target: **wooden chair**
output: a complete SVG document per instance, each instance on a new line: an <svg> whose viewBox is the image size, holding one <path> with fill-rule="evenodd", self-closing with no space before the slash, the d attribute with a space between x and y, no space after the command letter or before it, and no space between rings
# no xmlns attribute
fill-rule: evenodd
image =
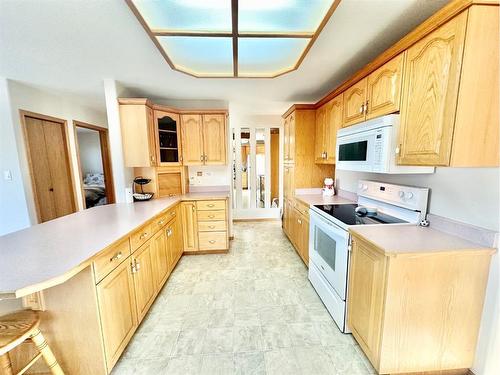
<svg viewBox="0 0 500 375"><path fill-rule="evenodd" d="M14 375L9 355L10 351L25 341L29 340L34 343L39 353L24 367L16 375L24 374L41 356L42 357L53 375L65 375L39 329L40 318L36 312L29 310L24 310L0 317L0 375Z"/></svg>

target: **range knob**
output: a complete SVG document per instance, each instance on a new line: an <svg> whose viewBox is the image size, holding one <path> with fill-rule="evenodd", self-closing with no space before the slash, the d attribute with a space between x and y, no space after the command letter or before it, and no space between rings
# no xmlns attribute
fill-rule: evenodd
<svg viewBox="0 0 500 375"><path fill-rule="evenodd" d="M405 194L404 191L399 191L399 196L400 198L404 198Z"/></svg>
<svg viewBox="0 0 500 375"><path fill-rule="evenodd" d="M363 184L362 183L358 183L358 189L362 190L361 189L363 188Z"/></svg>
<svg viewBox="0 0 500 375"><path fill-rule="evenodd" d="M368 186L365 184L363 184L362 189L364 191L368 190Z"/></svg>
<svg viewBox="0 0 500 375"><path fill-rule="evenodd" d="M406 199L410 199L413 198L413 193L411 192L406 192L405 195Z"/></svg>

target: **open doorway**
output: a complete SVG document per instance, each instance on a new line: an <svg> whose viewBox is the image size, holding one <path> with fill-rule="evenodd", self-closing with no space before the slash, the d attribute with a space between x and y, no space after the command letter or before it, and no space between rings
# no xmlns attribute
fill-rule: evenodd
<svg viewBox="0 0 500 375"><path fill-rule="evenodd" d="M108 132L106 128L88 124L78 121L74 121L75 137L78 158L79 172L84 208L88 208L96 206L114 203L114 190L112 180L111 167L108 143Z"/></svg>

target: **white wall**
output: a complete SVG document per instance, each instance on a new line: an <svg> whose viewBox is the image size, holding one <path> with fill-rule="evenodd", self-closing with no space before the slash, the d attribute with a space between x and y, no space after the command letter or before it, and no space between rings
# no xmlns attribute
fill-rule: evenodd
<svg viewBox="0 0 500 375"><path fill-rule="evenodd" d="M408 185L427 187L431 189L429 208L430 213L449 218L465 223L497 231L500 223L498 210L499 202L499 168L436 168L436 173L428 175L387 175L336 170L336 178L340 188L347 191L356 192L358 179L366 179Z"/></svg>
<svg viewBox="0 0 500 375"><path fill-rule="evenodd" d="M0 234L5 234L9 232L21 229L36 223L36 216L33 191L30 178L28 163L20 119L19 109L42 114L66 120L73 176L72 176L78 200L78 208L83 209L83 200L79 186L79 181L75 143L74 130L72 121L76 120L105 127L107 126L105 113L85 106L79 103L75 97L70 97L66 94L55 92L51 92L10 80L2 80L1 99L2 143L7 141L7 146L0 149L0 158L2 162L2 171L8 169L13 172L13 179L10 183L2 180L2 191L16 191L11 197L3 193L1 199L2 208L0 212Z"/></svg>
<svg viewBox="0 0 500 375"><path fill-rule="evenodd" d="M87 173L103 173L103 169L100 140L100 136L98 131L77 128L77 137L82 176L84 178Z"/></svg>

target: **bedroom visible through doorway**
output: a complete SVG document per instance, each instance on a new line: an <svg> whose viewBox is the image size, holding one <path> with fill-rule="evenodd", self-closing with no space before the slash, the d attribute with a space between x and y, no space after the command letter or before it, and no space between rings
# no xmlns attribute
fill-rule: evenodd
<svg viewBox="0 0 500 375"><path fill-rule="evenodd" d="M89 208L114 202L114 194L113 185L111 179L111 168L108 144L108 133L106 128L96 126L74 121L75 131L75 136L79 166L79 171L83 200L84 208Z"/></svg>

